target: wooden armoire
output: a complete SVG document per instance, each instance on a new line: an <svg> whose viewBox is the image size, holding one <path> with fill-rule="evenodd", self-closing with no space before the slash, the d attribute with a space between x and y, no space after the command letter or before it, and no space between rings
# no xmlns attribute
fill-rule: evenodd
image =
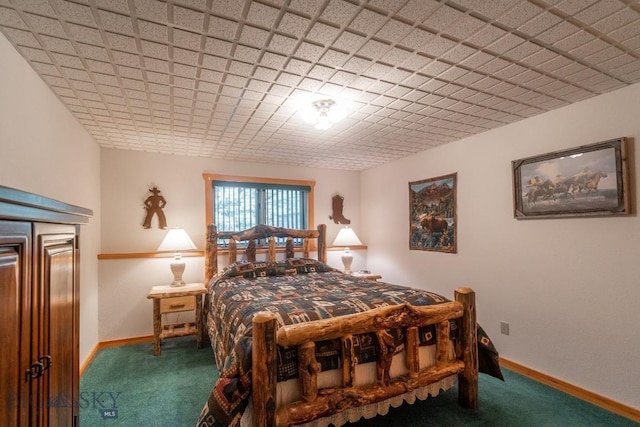
<svg viewBox="0 0 640 427"><path fill-rule="evenodd" d="M0 186L0 425L8 427L56 426L63 427L77 427L79 423L79 238L80 224L87 223L93 211L34 194Z"/></svg>

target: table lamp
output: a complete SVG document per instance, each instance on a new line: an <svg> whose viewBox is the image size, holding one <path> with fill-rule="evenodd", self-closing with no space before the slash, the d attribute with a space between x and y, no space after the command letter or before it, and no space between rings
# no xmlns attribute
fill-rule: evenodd
<svg viewBox="0 0 640 427"><path fill-rule="evenodd" d="M180 251L197 249L196 247L184 229L175 227L169 230L167 234L158 248L158 251L175 251L173 262L169 265L174 276L174 280L171 284L171 286L176 287L185 286L186 284L182 277L182 275L185 269L185 263L182 258Z"/></svg>
<svg viewBox="0 0 640 427"><path fill-rule="evenodd" d="M351 267L353 256L350 251L349 246L353 246L362 245L362 243L357 236L354 231L354 230L348 227L341 228L333 243L334 246L344 246L344 251L341 258L344 266L344 273L351 273Z"/></svg>

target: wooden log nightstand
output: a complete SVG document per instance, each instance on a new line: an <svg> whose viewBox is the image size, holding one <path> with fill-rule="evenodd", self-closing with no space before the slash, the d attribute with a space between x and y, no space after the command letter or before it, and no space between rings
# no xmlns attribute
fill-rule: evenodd
<svg viewBox="0 0 640 427"><path fill-rule="evenodd" d="M154 351L154 355L157 356L161 354L161 343L163 339L167 338L191 335L196 335L197 347L202 349L202 334L204 330L202 315L202 295L206 294L206 287L201 283L192 283L181 287L175 287L166 285L162 286L154 286L146 297L153 300ZM164 314L185 311L195 311L195 322L173 323L162 325L162 315Z"/></svg>

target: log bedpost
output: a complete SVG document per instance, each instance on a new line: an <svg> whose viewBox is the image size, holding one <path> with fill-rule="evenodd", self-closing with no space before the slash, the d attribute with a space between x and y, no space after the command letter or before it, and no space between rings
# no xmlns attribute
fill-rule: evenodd
<svg viewBox="0 0 640 427"><path fill-rule="evenodd" d="M459 360L462 360L464 364L464 371L458 375L458 401L463 407L471 409L477 409L478 405L478 368L477 329L476 318L475 295L474 291L469 288L459 288L455 290L455 300L463 305L463 316L460 321L456 352Z"/></svg>
<svg viewBox="0 0 640 427"><path fill-rule="evenodd" d="M317 227L319 234L317 241L318 260L323 263L327 263L327 254L326 231L326 224L319 224Z"/></svg>
<svg viewBox="0 0 640 427"><path fill-rule="evenodd" d="M205 285L207 285L212 277L214 276L217 271L218 264L217 253L217 229L216 225L212 224L207 226L207 235L205 247Z"/></svg>
<svg viewBox="0 0 640 427"><path fill-rule="evenodd" d="M276 425L276 409L277 353L276 342L277 322L275 314L266 312L260 312L253 317L252 360L252 394L254 427L272 427Z"/></svg>

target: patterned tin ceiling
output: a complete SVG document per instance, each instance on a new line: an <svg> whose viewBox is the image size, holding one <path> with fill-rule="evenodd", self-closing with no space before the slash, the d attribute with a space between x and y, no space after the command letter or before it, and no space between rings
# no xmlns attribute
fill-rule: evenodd
<svg viewBox="0 0 640 427"><path fill-rule="evenodd" d="M170 0L0 0L0 30L100 145L104 147L220 159L279 163L352 170L361 170L583 100L640 81L640 2L629 0L368 0ZM328 130L318 131L303 121L299 111L312 99L332 98L347 108L347 117Z"/></svg>

